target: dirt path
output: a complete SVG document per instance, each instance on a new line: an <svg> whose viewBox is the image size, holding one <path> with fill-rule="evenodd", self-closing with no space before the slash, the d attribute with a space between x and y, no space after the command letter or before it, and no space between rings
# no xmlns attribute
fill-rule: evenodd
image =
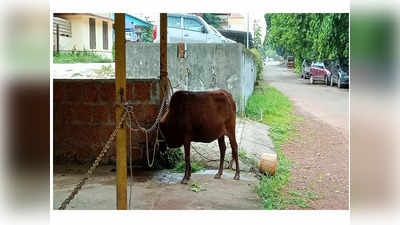
<svg viewBox="0 0 400 225"><path fill-rule="evenodd" d="M336 129L307 112L301 110L300 108L296 107L295 114L304 118L304 122L297 122L297 131L299 135L282 146L284 154L294 163L291 173L291 181L288 187L289 190L303 191L311 190L318 195L318 199L310 202L310 209L348 209L349 196L348 169L349 158L348 157L348 138ZM291 209L299 209L292 205Z"/></svg>
<svg viewBox="0 0 400 225"><path fill-rule="evenodd" d="M288 186L288 190L302 191L311 190L319 196L317 200L311 201L310 206L311 209L348 209L349 197L349 188L348 175L349 171L348 118L348 90L329 87L321 85L311 85L306 82L309 80L300 80L294 73L279 65L268 65L264 77L267 83L276 88L289 97L293 103L295 108L295 114L304 118L304 121L296 122L298 135L291 140L282 147L284 154L295 164L291 171L291 181ZM291 206L290 209L298 209L297 206Z"/></svg>

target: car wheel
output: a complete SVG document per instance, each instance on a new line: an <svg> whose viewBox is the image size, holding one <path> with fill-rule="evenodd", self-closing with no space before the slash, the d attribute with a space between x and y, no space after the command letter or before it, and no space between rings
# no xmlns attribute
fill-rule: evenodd
<svg viewBox="0 0 400 225"><path fill-rule="evenodd" d="M340 88L341 88L341 81L339 76L337 83L337 87Z"/></svg>
<svg viewBox="0 0 400 225"><path fill-rule="evenodd" d="M314 83L313 78L314 77L310 76L310 84L313 84Z"/></svg>
<svg viewBox="0 0 400 225"><path fill-rule="evenodd" d="M330 86L333 86L333 80L331 76L330 82Z"/></svg>

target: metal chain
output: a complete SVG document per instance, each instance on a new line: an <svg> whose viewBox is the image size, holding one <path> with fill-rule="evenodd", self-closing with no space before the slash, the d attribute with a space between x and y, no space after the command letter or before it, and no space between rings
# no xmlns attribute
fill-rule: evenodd
<svg viewBox="0 0 400 225"><path fill-rule="evenodd" d="M131 179L133 179L132 170L132 150L131 131L138 131L138 129L132 129L132 116L139 130L144 131L146 136L146 142L147 160L149 167L152 167L154 162L155 156L155 149L159 144L158 137L158 133L157 131L156 140L153 150L153 158L151 164L149 160L148 141L148 133L159 127L158 125L165 107L169 92L167 89L167 95L164 94L161 106L155 122L148 130L140 125L133 112L133 107L127 104L123 104L124 112L120 122L116 127L110 136L108 140L100 153L86 174L84 178L78 183L70 194L61 204L58 209L61 210L65 210L66 208L78 193L97 167L104 156L110 148L112 143L116 136L118 131L121 127L128 114L129 121L130 122L126 121L127 128L128 126L130 130L130 165ZM132 185L130 186L129 207L131 206ZM168 78L170 88L171 88L171 84ZM171 89L171 90L173 94L173 90Z"/></svg>
<svg viewBox="0 0 400 225"><path fill-rule="evenodd" d="M154 165L156 147L159 146L158 133L157 131L156 134L156 138L153 147L153 155L151 163L150 160L149 151L148 134L151 132L155 129L159 129L159 123L163 113L166 106L166 102L168 97L168 93L166 94L164 90L163 93L163 99L160 108L159 112L155 121L152 126L148 129L145 128L140 125L137 119L134 114L133 109L133 107L125 105L125 109L129 114L129 118L133 118L135 122L136 126L140 129L135 129L130 125L132 124L127 124L130 130L130 132L134 131L135 132L140 130L144 132L145 133L146 141L146 149L147 163L150 168Z"/></svg>
<svg viewBox="0 0 400 225"><path fill-rule="evenodd" d="M121 127L126 118L127 114L127 111L124 111L124 113L119 124L116 127L111 135L100 153L88 171L85 177L78 183L70 194L62 203L58 209L61 210L65 210L71 200L73 200L76 195L81 189L91 175L92 175L94 171L97 167L104 156L110 148L112 143L116 136L118 131Z"/></svg>

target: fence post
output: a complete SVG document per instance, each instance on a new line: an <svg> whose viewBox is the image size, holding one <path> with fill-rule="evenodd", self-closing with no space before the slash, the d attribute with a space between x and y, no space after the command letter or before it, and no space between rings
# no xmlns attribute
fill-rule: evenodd
<svg viewBox="0 0 400 225"><path fill-rule="evenodd" d="M168 78L167 57L167 28L167 14L165 13L160 13L160 91L160 99L163 100L161 99L165 96L162 96L164 92L167 93Z"/></svg>
<svg viewBox="0 0 400 225"><path fill-rule="evenodd" d="M116 13L115 16L115 75L116 73L115 83L116 103L118 104L122 103L126 101L126 73L125 30L125 13ZM117 210L127 210L127 169L126 130L126 126L123 125L117 132L116 143L117 184ZM122 116L123 109L120 105L116 109L116 124L119 124Z"/></svg>
<svg viewBox="0 0 400 225"><path fill-rule="evenodd" d="M57 38L56 43L56 51L58 55L59 53L59 24L56 24L56 40Z"/></svg>

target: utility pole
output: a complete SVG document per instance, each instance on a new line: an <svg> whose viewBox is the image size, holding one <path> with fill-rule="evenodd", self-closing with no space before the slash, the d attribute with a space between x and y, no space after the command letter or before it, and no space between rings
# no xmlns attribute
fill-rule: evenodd
<svg viewBox="0 0 400 225"><path fill-rule="evenodd" d="M248 50L249 47L249 13L247 13L247 33L246 46Z"/></svg>

